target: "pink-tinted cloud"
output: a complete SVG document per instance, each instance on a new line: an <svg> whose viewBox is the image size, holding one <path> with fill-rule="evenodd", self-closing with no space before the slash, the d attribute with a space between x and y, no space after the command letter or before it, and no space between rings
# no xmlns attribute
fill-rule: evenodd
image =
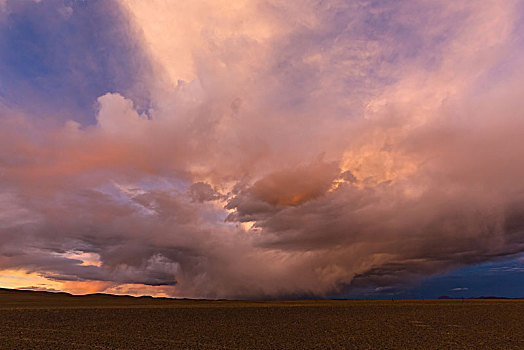
<svg viewBox="0 0 524 350"><path fill-rule="evenodd" d="M485 1L481 4L425 1L366 2L310 1L299 3L276 1L195 3L185 7L176 2L121 2L133 27L138 49L148 53L153 70L143 83L151 96L151 108L143 112L125 92L109 91L97 98L96 123L51 122L3 105L0 130L0 268L33 272L74 292L108 291L196 297L239 297L326 296L365 286L383 288L405 284L424 276L460 266L493 260L524 251L523 216L524 191L522 95L524 41L519 36L518 2Z"/></svg>

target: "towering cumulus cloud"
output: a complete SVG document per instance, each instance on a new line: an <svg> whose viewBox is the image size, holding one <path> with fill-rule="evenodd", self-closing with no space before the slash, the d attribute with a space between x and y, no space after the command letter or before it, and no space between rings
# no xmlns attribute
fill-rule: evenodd
<svg viewBox="0 0 524 350"><path fill-rule="evenodd" d="M425 276L464 266L511 257L524 251L524 26L522 1L479 1L219 0L20 1L3 0L0 9L0 285L16 285L8 276L20 278L26 287L58 289L80 293L97 291L193 297L266 298L346 295L362 288L402 288Z"/></svg>

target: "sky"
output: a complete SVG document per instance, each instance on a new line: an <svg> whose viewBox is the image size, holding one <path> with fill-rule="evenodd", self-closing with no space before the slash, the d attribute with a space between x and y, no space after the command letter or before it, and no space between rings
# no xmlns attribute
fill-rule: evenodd
<svg viewBox="0 0 524 350"><path fill-rule="evenodd" d="M201 298L273 299L285 298L435 298L441 295L461 297L489 295L524 297L524 3L519 0L447 1L415 0L0 0L0 287L84 293L106 293Z"/></svg>

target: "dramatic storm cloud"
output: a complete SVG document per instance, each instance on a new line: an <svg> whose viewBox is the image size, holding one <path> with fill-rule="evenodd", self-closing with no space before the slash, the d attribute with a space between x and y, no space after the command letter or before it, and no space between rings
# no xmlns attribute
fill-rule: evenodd
<svg viewBox="0 0 524 350"><path fill-rule="evenodd" d="M449 1L281 0L189 1L3 0L0 9L0 285L84 292L104 292L197 297L261 298L347 295L367 287L381 291L409 286L420 278L466 266L509 259L524 251L524 6L521 1Z"/></svg>

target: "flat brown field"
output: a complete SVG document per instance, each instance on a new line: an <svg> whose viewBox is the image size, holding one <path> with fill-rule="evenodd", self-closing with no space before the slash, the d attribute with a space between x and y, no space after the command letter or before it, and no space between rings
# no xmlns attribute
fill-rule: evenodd
<svg viewBox="0 0 524 350"><path fill-rule="evenodd" d="M168 300L97 295L80 297L61 294L0 290L0 349L463 349L524 349L524 301L513 300L417 301L331 301L256 302Z"/></svg>

